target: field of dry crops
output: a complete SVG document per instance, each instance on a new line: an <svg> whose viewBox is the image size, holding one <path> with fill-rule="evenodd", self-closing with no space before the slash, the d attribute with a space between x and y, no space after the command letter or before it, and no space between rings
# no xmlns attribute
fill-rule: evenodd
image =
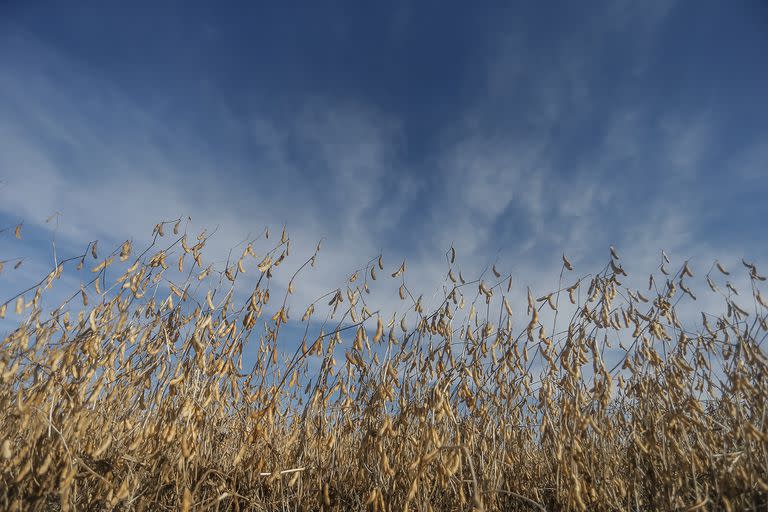
<svg viewBox="0 0 768 512"><path fill-rule="evenodd" d="M0 347L0 508L4 510L371 510L375 511L514 510L767 510L768 504L768 379L765 341L768 330L768 301L759 293L765 279L749 261L728 270L715 261L708 271L660 257L660 265L642 290L628 288L621 257L612 249L603 268L581 275L564 256L557 290L543 294L525 290L514 300L512 279L493 266L476 278L463 277L453 248L447 252L443 294L430 307L409 285L407 264L385 265L380 255L350 273L347 283L299 309L291 300L316 257L290 264L290 236L263 234L232 252L226 263L212 264L203 254L210 235L190 233L181 221L158 223L147 246L135 249L129 240L111 252L91 243L81 255L58 262L26 290L9 290L2 282L16 264L9 260L0 279L0 316L10 323ZM386 281L400 286L397 299L410 320L384 313L368 300L372 288ZM691 282L706 281L706 293L718 298L722 310L683 319L679 304L696 304ZM22 228L2 233L8 243L24 244ZM72 289L64 285L68 274L83 284ZM735 275L743 275L746 288L735 288ZM235 286L248 277L248 290Z"/></svg>

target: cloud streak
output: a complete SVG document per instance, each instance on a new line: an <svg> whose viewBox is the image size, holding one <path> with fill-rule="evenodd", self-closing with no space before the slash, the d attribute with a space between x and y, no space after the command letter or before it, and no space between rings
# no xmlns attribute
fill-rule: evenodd
<svg viewBox="0 0 768 512"><path fill-rule="evenodd" d="M320 237L325 239L319 271L307 276L303 301L342 284L351 271L383 251L388 266L407 259L413 288L429 293L442 283L444 253L453 243L470 276L497 260L521 285L550 286L565 251L580 270L601 268L613 243L641 274L656 267L660 248L707 265L717 252L730 259L766 253L765 236L758 236L768 156L759 133L744 131L735 140L729 107L702 97L699 104L665 102L661 49L677 22L678 5L661 2L646 10L602 6L584 27L554 18L541 35L526 27L525 19L499 15L498 27L509 22L509 31L492 30L478 39L485 57L464 70L481 71L473 83L480 91L451 106L453 123L433 125L431 134L413 131L427 121L410 117L408 100L389 110L373 95L347 95L312 89L271 100L264 90L233 94L215 75L184 88L161 81L152 101L75 52L55 48L29 29L7 30L0 38L4 68L0 75L0 219L5 225L21 220L44 231L49 215L61 211L60 250L75 252L93 238L116 244L126 238L147 236L155 222L190 215L197 227L219 228L212 249L219 261L230 247L269 224L276 231L285 223L295 243L295 262L308 256ZM420 29L420 12L408 10L393 26L401 46ZM30 263L49 261L49 247L42 242L30 255ZM545 37L548 30L557 30L561 38ZM401 308L397 300L386 303L388 308ZM724 213L715 219L713 203Z"/></svg>

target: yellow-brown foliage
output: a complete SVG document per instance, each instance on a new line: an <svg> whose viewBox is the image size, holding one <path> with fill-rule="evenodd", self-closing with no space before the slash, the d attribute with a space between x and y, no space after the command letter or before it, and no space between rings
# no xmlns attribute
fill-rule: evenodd
<svg viewBox="0 0 768 512"><path fill-rule="evenodd" d="M208 235L190 236L177 220L156 225L151 245L138 255L129 241L99 256L94 243L80 256L61 262L34 287L3 299L0 311L16 323L0 347L0 509L9 510L538 510L762 510L768 507L768 376L764 343L768 327L758 268L744 262L752 290L735 296L733 286L717 287L714 272L705 278L725 306L719 315L702 315L698 329L688 330L678 316L678 300L694 300L687 281L694 276L687 262L674 274L665 254L660 271L643 293L623 286L624 273L614 249L602 272L574 277L557 290L519 305L508 295L513 282L495 268L474 280L464 280L451 247L444 296L430 312L408 285L405 261L386 273L380 256L354 272L346 284L293 315L287 305L301 269L315 262L316 253L287 280L284 293L270 292L271 279L287 261L291 241L285 231L268 251L256 251L252 243L222 266L202 260ZM378 272L379 280L397 279L400 298L410 305L410 328L402 318L383 318L365 298ZM43 298L71 265L82 270L84 282L51 311L43 309ZM258 277L245 297L233 291L244 272ZM303 338L285 338L286 325L302 325ZM563 256L562 283L574 266ZM622 350L612 361L605 351Z"/></svg>

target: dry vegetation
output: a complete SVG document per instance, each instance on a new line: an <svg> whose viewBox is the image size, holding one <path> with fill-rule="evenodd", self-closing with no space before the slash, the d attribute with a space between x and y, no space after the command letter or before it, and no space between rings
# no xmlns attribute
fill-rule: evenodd
<svg viewBox="0 0 768 512"><path fill-rule="evenodd" d="M443 296L430 310L408 285L406 263L386 270L379 256L352 274L346 284L292 315L288 307L302 271L315 264L315 256L287 271L281 293L273 276L285 269L291 242L284 230L278 241L266 234L243 244L226 264L213 265L202 258L209 235L187 234L185 224L173 221L156 225L151 244L140 253L127 242L108 255L90 243L85 254L57 263L48 276L18 296L4 285L0 315L15 322L0 346L0 508L10 510L529 510L765 510L768 505L768 387L764 341L768 330L766 301L758 290L764 279L753 264L743 263L751 288L736 291L719 262L703 277L723 305L721 313L697 316L692 331L678 315L679 300L693 301L693 272L686 261L676 273L666 256L642 292L621 284L626 275L614 250L601 272L578 276L564 256L558 291L514 302L509 294L513 281L493 268L466 282L450 249ZM368 300L373 285L396 279L411 326L398 315L384 318ZM43 304L64 282L63 272L84 281L52 309ZM241 294L235 284L248 278L250 288ZM12 227L2 235L17 244Z"/></svg>

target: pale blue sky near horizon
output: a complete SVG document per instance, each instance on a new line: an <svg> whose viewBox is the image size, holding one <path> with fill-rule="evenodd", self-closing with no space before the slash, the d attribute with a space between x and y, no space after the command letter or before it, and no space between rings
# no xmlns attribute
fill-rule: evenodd
<svg viewBox="0 0 768 512"><path fill-rule="evenodd" d="M26 256L31 277L51 252L49 215L60 211L59 250L71 255L92 239L105 245L148 234L156 221L190 214L198 226L219 226L223 248L262 228L286 224L299 247L311 248L323 236L328 250L317 290L339 284L345 273L383 251L391 264L404 259L426 288L439 282L445 250L453 243L464 259L484 263L500 258L524 281L552 275L564 251L581 269L603 264L611 244L644 271L653 270L661 248L706 270L714 258L736 263L741 257L766 263L766 194L768 187L768 3L656 0L647 2L348 2L312 3L94 2L3 2L0 6L0 228L24 221L28 245L21 249L0 238L5 257ZM5 270L3 291L22 282Z"/></svg>

